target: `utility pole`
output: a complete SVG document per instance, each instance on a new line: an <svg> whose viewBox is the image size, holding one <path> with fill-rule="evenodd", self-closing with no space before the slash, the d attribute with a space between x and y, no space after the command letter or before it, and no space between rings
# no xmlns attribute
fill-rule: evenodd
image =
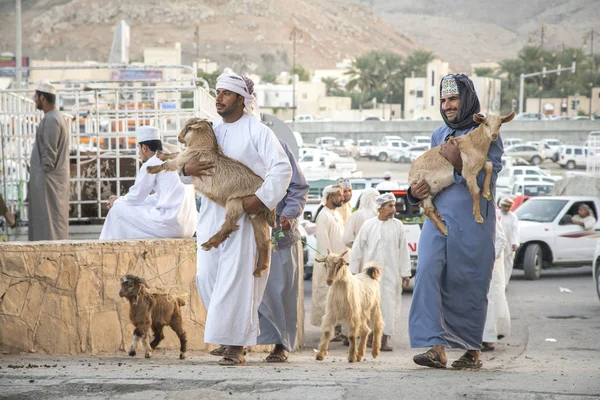
<svg viewBox="0 0 600 400"><path fill-rule="evenodd" d="M294 26L290 34L290 39L293 43L293 54L292 71L291 75L292 79L292 93L293 97L292 102L292 123L295 124L296 104L296 95L295 91L296 85L295 73L296 61L296 43L297 37L301 37L301 32Z"/></svg>
<svg viewBox="0 0 600 400"><path fill-rule="evenodd" d="M21 0L16 0L16 58L15 56L16 67L15 71L16 77L16 81L17 89L20 89L22 86L22 48L21 23Z"/></svg>
<svg viewBox="0 0 600 400"><path fill-rule="evenodd" d="M199 31L200 23L199 19L196 23L195 33L194 35L196 43L196 62L200 61L199 60L200 52L200 45L199 40L200 42Z"/></svg>
<svg viewBox="0 0 600 400"><path fill-rule="evenodd" d="M543 51L544 43L544 38L545 28L543 20L541 23L541 48Z"/></svg>
<svg viewBox="0 0 600 400"><path fill-rule="evenodd" d="M548 74L555 73L559 76L562 71L571 71L571 73L575 73L576 69L576 63L577 62L573 61L571 67L561 68L561 65L558 65L558 68L553 70L548 70L544 67L541 72L530 73L526 74L522 73L520 76L519 101L519 114L523 113L524 109L523 105L524 95L524 82L525 78L536 76L540 76L544 77Z"/></svg>

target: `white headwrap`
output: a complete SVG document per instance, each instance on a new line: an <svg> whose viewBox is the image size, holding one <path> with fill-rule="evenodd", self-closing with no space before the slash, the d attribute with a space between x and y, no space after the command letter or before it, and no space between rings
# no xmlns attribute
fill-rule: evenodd
<svg viewBox="0 0 600 400"><path fill-rule="evenodd" d="M359 209L364 209L368 208L377 213L379 207L376 203L376 198L380 195L379 191L374 188L367 188L362 194L359 201L360 201Z"/></svg>
<svg viewBox="0 0 600 400"><path fill-rule="evenodd" d="M344 178L338 178L337 183L338 184L342 185L343 190L344 189L347 189L352 188L351 184L349 180L350 179Z"/></svg>
<svg viewBox="0 0 600 400"><path fill-rule="evenodd" d="M500 203L501 207L503 205L511 206L512 207L514 203L515 202L511 199L507 197L506 197L502 199Z"/></svg>
<svg viewBox="0 0 600 400"><path fill-rule="evenodd" d="M217 78L216 89L224 89L238 94L244 97L245 112L261 121L260 111L254 91L254 84L252 80L244 76L239 75L232 72L225 72Z"/></svg>
<svg viewBox="0 0 600 400"><path fill-rule="evenodd" d="M385 204L391 201L396 201L394 194L388 192L388 193L383 194L378 196L376 199L377 208L379 209Z"/></svg>
<svg viewBox="0 0 600 400"><path fill-rule="evenodd" d="M338 185L327 185L323 190L321 201L321 205L326 205L327 199L329 195L337 193L342 191L341 187Z"/></svg>

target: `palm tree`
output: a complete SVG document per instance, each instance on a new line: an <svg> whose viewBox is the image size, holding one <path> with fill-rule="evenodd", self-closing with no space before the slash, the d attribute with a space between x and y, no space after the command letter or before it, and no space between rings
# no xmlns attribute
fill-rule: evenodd
<svg viewBox="0 0 600 400"><path fill-rule="evenodd" d="M351 91L358 88L361 92L365 93L374 90L377 85L378 78L377 74L378 66L378 51L372 51L359 57L352 62L352 66L346 73L350 78L346 86L346 91Z"/></svg>
<svg viewBox="0 0 600 400"><path fill-rule="evenodd" d="M320 79L324 84L325 82L326 90L326 95L328 96L332 96L336 93L338 93L342 91L342 87L337 78L333 77L324 77Z"/></svg>
<svg viewBox="0 0 600 400"><path fill-rule="evenodd" d="M405 60L403 68L406 74L405 77L410 77L413 71L416 77L421 77L426 76L427 64L433 60L435 56L433 52L427 51L418 50L410 53Z"/></svg>

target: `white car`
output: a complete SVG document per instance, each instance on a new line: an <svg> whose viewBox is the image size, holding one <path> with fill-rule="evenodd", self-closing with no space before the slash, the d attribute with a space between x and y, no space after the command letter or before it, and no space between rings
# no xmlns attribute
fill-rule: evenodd
<svg viewBox="0 0 600 400"><path fill-rule="evenodd" d="M552 195L554 188L554 183L539 181L520 180L515 182L510 190L507 188L501 188L496 191L497 203L498 205L506 197L512 198L518 196L526 196L530 197L539 196L548 196Z"/></svg>
<svg viewBox="0 0 600 400"><path fill-rule="evenodd" d="M502 170L498 175L496 183L496 187L510 187L515 181L519 179L533 177L537 180L545 182L553 183L562 178L558 176L550 176L547 172L536 166L513 166Z"/></svg>
<svg viewBox="0 0 600 400"><path fill-rule="evenodd" d="M593 260L593 278L595 285L598 297L600 300L600 240L597 241L597 242Z"/></svg>
<svg viewBox="0 0 600 400"><path fill-rule="evenodd" d="M421 155L425 152L430 149L430 144L421 144L419 145L412 145L405 148L401 151L392 157L392 161L398 163L408 163L412 162Z"/></svg>
<svg viewBox="0 0 600 400"><path fill-rule="evenodd" d="M546 157L544 150L538 146L525 144L520 144L518 145L511 146L504 149L504 154L513 157L519 157L524 159L534 165L539 165Z"/></svg>
<svg viewBox="0 0 600 400"><path fill-rule="evenodd" d="M523 139L519 138L504 138L502 139L503 147L505 148L513 146L519 144L523 144Z"/></svg>
<svg viewBox="0 0 600 400"><path fill-rule="evenodd" d="M334 146L336 139L335 137L318 137L320 138L316 138L315 142L316 146L325 149Z"/></svg>
<svg viewBox="0 0 600 400"><path fill-rule="evenodd" d="M588 149L582 146L563 146L560 151L557 162L561 167L566 168L570 170L577 168L585 168L586 166L588 151Z"/></svg>
<svg viewBox="0 0 600 400"><path fill-rule="evenodd" d="M539 113L521 113L516 115L515 120L544 120L545 118L542 114L541 117Z"/></svg>
<svg viewBox="0 0 600 400"><path fill-rule="evenodd" d="M410 145L409 143L401 139L387 139L384 146L372 147L371 158L375 158L380 161L384 162L395 155L398 154L404 149L408 148Z"/></svg>
<svg viewBox="0 0 600 400"><path fill-rule="evenodd" d="M581 204L587 204L597 216L600 209L600 199L595 197L579 196L559 196L547 197L532 197L516 209L515 213L519 220L519 236L521 245L517 250L515 257L515 268L524 270L525 278L529 280L534 280L539 278L542 269L558 266L579 266L592 264L597 240L600 233L600 222L597 222L594 230L586 231L580 226L571 223L572 217L577 214L578 209Z"/></svg>
<svg viewBox="0 0 600 400"><path fill-rule="evenodd" d="M425 144L430 145L431 143L431 137L427 136L413 136L410 143L412 145L418 145Z"/></svg>

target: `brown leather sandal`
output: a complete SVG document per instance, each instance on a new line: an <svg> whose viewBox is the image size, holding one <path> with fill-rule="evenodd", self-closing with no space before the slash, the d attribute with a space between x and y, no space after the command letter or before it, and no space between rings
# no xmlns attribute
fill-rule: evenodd
<svg viewBox="0 0 600 400"><path fill-rule="evenodd" d="M246 361L243 354L244 353L243 349L238 351L232 350L230 346L226 347L222 360L217 361L219 365L228 366L242 366L246 364Z"/></svg>
<svg viewBox="0 0 600 400"><path fill-rule="evenodd" d="M477 369L482 368L483 362L471 354L466 351L459 359L455 361L451 364L454 369Z"/></svg>
<svg viewBox="0 0 600 400"><path fill-rule="evenodd" d="M433 368L446 368L446 362L442 362L441 355L437 351L432 348L427 351L427 352L416 355L413 358L413 360L416 364Z"/></svg>

